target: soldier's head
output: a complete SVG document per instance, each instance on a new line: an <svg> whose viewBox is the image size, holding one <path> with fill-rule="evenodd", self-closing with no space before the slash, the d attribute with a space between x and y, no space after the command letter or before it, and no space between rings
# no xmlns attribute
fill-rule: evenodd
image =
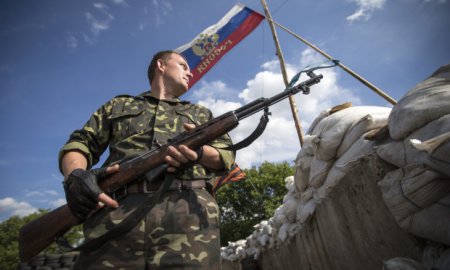
<svg viewBox="0 0 450 270"><path fill-rule="evenodd" d="M155 54L152 59L148 67L148 69L147 73L150 84L152 83L157 68L157 64L158 60L161 60L165 65L172 58L174 54L182 57L186 63L187 65L187 61L184 57L184 56L173 50L163 50L165 51L160 51Z"/></svg>
<svg viewBox="0 0 450 270"><path fill-rule="evenodd" d="M180 54L172 50L168 50L164 51L160 51L153 56L152 60L148 68L148 75L149 81L153 88L153 84L157 79L159 83L164 83L164 87L173 92L174 95L179 96L188 90L189 81L193 76L190 71L189 66L185 58Z"/></svg>

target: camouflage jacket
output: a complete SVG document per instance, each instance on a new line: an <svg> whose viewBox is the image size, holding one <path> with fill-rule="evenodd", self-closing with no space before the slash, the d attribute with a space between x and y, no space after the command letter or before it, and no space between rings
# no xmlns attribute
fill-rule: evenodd
<svg viewBox="0 0 450 270"><path fill-rule="evenodd" d="M169 100L159 100L152 97L147 92L137 96L118 96L112 99L99 108L91 117L82 129L74 131L67 142L60 151L59 158L59 165L65 152L75 150L84 154L88 161L88 169L98 162L100 157L109 145L109 156L103 165L104 166L125 161L144 153L154 148L159 144L164 144L170 139L184 131L183 123L193 123L197 125L203 124L212 118L212 113L205 107L177 99ZM184 179L206 179L212 177L211 173L198 163L178 177ZM221 175L229 169L234 161L234 152L218 149L225 168L224 172L213 172ZM225 147L232 144L229 135L223 135L209 144L213 147Z"/></svg>

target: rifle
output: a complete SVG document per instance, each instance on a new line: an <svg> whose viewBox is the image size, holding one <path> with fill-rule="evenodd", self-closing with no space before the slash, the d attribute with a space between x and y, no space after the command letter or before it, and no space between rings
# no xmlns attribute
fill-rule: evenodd
<svg viewBox="0 0 450 270"><path fill-rule="evenodd" d="M183 144L192 149L196 149L227 133L236 127L241 120L263 110L267 111L270 106L284 99L301 91L305 94L309 94L309 87L320 82L323 76L314 74L312 70L307 73L310 78L296 86L289 87L282 92L270 98L260 98L249 103L239 108L212 119L205 123L189 131L185 131L172 139L166 144L120 164L120 170L117 172L99 180L99 186L105 193L110 194L144 174L149 174L157 175L165 171L167 165L164 161L169 146L176 146ZM19 234L19 257L22 262L27 262L74 226L82 223L70 211L66 204L30 222L22 227Z"/></svg>

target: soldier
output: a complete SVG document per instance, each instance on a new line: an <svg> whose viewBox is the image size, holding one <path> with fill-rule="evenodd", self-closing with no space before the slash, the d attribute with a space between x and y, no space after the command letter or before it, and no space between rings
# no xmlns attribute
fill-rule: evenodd
<svg viewBox="0 0 450 270"><path fill-rule="evenodd" d="M156 183L149 184L144 176L124 188L124 192L115 195L127 195L118 201L101 191L97 184L97 175L89 170L98 160L108 146L110 154L103 165L109 175L120 170L119 163L137 156L165 143L171 138L184 131L206 122L213 117L211 113L206 107L179 100L180 96L187 92L189 80L192 74L184 57L173 51L164 51L156 53L147 69L151 90L136 96L118 96L107 102L96 111L82 129L74 131L59 153L60 169L65 179L64 185L69 208L75 216L84 221L84 234L87 242L111 230L128 216L135 214L134 210L152 196L163 181L164 176ZM232 145L229 135L225 135L198 149L190 149L182 144L177 148L170 146L165 161L169 166L166 174L177 177L157 203L126 233L118 235L92 250L83 249L74 269L220 269L220 255L219 216L217 203L205 188L205 181L228 170L234 161L234 152L220 149ZM192 164L178 170L184 164Z"/></svg>

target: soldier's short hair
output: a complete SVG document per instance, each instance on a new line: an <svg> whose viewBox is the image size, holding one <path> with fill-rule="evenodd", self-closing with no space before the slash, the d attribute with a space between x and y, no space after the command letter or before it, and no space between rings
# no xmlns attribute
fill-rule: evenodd
<svg viewBox="0 0 450 270"><path fill-rule="evenodd" d="M184 58L181 54L173 50L163 50L165 51L160 51L155 54L152 59L149 66L148 65L148 69L147 73L150 84L152 83L153 78L154 78L157 65L157 61L160 59L165 63L166 63L171 59L171 55L173 54L177 54L183 57Z"/></svg>

